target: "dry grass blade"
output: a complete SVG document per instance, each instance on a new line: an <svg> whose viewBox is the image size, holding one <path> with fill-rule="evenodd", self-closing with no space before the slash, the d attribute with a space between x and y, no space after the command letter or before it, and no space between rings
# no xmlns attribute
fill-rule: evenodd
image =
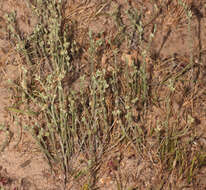
<svg viewBox="0 0 206 190"><path fill-rule="evenodd" d="M193 1L194 0L176 0L174 1L169 1L165 2L161 2L165 4L163 5L166 5L165 11L163 24L165 28L166 31L168 28L180 26L188 20L187 11L189 11L192 5Z"/></svg>

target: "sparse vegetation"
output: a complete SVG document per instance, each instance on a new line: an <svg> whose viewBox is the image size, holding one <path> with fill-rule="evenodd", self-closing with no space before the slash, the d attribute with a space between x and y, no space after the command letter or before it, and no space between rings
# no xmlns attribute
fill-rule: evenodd
<svg viewBox="0 0 206 190"><path fill-rule="evenodd" d="M129 175L128 180L122 173L122 161L126 156L127 151L131 149L136 160L142 159L149 163L152 169L162 173L151 178L149 189L176 189L181 188L180 179L195 188L198 173L206 164L206 156L205 145L199 145L202 133L197 132L198 121L193 110L194 104L203 93L198 94L198 88L202 85L195 76L195 68L201 68L201 64L194 61L196 55L193 51L193 42L190 43L191 47L190 59L179 55L174 55L169 59L162 59L160 53L164 43L157 52L153 52L152 45L158 31L155 15L167 14L172 17L169 13L173 14L177 12L175 19L168 24L166 19L164 22L167 27L165 41L171 31L174 24L178 26L182 22L186 22L188 26L188 34L193 38L191 29L192 13L190 1L179 1L169 2L161 1L153 2L153 8L147 16L145 10L132 7L130 1L125 1L127 5L124 9L117 3L111 2L105 2L101 7L97 7L98 14L91 14L90 19L98 19L105 16L112 23L115 30L112 35L106 35L107 30L96 33L90 30L80 34L77 23L67 18L65 1L46 0L28 4L38 22L31 34L24 34L19 30L15 12L6 15L10 39L22 59L17 63L21 69L21 77L16 81L9 81L13 84L12 105L7 108L17 122L22 128L30 133L47 159L52 171L59 169L64 173L65 190L67 181L81 179L81 188L85 190L96 189L100 184L102 168L106 167L116 182L116 189L139 189L138 184L142 182L135 179L136 167ZM104 160L117 149L119 154L105 165ZM111 3L115 5L111 12L102 13L104 8ZM73 158L83 154L84 156L79 163L74 164ZM133 186L128 182L132 175L134 179ZM80 35L84 35L84 43L80 39ZM86 55L86 63L82 61ZM172 10L168 9L173 6Z"/></svg>

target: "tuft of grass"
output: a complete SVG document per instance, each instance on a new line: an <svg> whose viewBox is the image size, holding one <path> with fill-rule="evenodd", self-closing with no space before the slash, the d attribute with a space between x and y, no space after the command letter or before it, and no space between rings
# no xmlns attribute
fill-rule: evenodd
<svg viewBox="0 0 206 190"><path fill-rule="evenodd" d="M76 68L71 62L72 56L76 50L75 41L72 41L71 35L69 30L69 26L64 25L62 19L63 3L52 0L48 0L46 1L40 1L35 5L29 4L35 16L39 18L39 22L36 26L32 34L28 36L21 34L18 30L15 13L7 14L8 26L8 30L10 31L12 39L16 42L16 49L23 57L21 66L22 74L19 84L14 84L21 96L21 100L25 107L24 111L20 109L20 105L9 108L9 111L22 115L28 115L23 125L25 129L29 131L36 140L52 167L52 162L56 162L60 164L64 172L67 173L69 169L68 166L68 159L74 151L74 138L73 131L70 127L69 120L69 115L67 109L67 96L63 91L63 86L62 82L66 75L67 75ZM20 104L22 102L16 102Z"/></svg>
<svg viewBox="0 0 206 190"><path fill-rule="evenodd" d="M192 62L180 71L172 72L170 67L165 70L169 72L153 84L153 73L147 69L153 65L158 68L167 63L152 59L151 50L152 42L157 31L156 23L145 41L144 37L147 33L143 10L137 10L131 6L124 13L121 6L117 5L111 16L113 20L116 30L111 39L105 40L103 33L95 34L91 31L85 36L87 48L80 47L75 37L74 22L65 20L65 5L62 1L50 0L36 2L36 4L27 2L33 13L39 20L32 34L24 35L19 31L15 13L10 14L6 16L11 39L22 59L20 64L21 70L21 76L18 82L13 81L14 89L14 104L7 108L15 117L17 123L22 118L22 127L31 133L53 169L58 165L65 174L65 184L70 174L75 180L85 179L82 189L93 189L98 181L98 172L101 168L102 160L105 154L122 144L131 144L135 151L135 155L153 160L150 150L157 153L154 157L165 171L171 173L176 171L179 177L187 178L189 184L193 180L197 170L205 165L205 151L192 150L192 144L195 138L192 134L194 121L189 121L184 126L180 125L180 118L175 119L172 110L172 98L177 92L176 85L192 66ZM164 118L159 117L155 125L151 128L148 120L153 107L165 109ZM86 155L85 168L76 169L70 164L71 159L80 152ZM82 50L87 56L88 72L80 71ZM191 13L185 4L181 4L187 13L190 25ZM97 17L107 4L103 4L93 16ZM78 85L80 90L76 90L71 86L80 78ZM120 179L117 183L117 189L123 189L123 183ZM153 147L148 140L152 136L155 142ZM165 93L163 97L159 97L161 90ZM104 55L109 55L107 59L102 62ZM84 86L85 80L89 84ZM186 135L189 139L183 140Z"/></svg>

